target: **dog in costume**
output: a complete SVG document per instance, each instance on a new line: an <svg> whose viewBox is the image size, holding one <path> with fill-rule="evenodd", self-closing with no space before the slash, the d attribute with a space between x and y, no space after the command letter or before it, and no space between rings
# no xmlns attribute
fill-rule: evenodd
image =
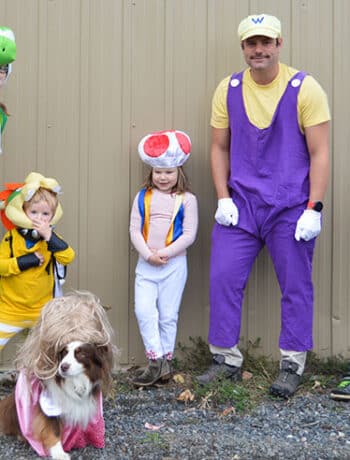
<svg viewBox="0 0 350 460"><path fill-rule="evenodd" d="M6 184L6 189L0 193L0 213L2 221L7 231L0 245L0 351L12 337L23 329L33 327L39 317L42 307L55 296L59 295L58 271L57 265L65 267L73 261L75 256L74 250L52 229L62 216L62 208L58 200L58 195L61 189L57 181L52 178L47 178L37 172L33 172L28 175L23 184Z"/></svg>
<svg viewBox="0 0 350 460"><path fill-rule="evenodd" d="M95 295L87 291L76 291L50 301L43 308L38 321L17 353L16 366L19 372L15 390L0 402L0 432L8 435L17 436L28 442L38 455L59 460L70 460L69 451L89 445L103 449L105 428L103 416L103 400L102 393L106 393L111 389L113 364L117 349L112 343L113 331L105 310Z"/></svg>

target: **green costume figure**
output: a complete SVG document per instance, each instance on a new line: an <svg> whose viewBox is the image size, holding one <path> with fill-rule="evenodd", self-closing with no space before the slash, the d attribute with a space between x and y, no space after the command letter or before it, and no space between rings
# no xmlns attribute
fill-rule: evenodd
<svg viewBox="0 0 350 460"><path fill-rule="evenodd" d="M14 34L12 30L6 27L0 27L0 88L4 86L7 81L12 70L12 63L16 58L16 47L15 38ZM4 103L0 102L0 155L2 152L2 135L7 121L8 115L7 107Z"/></svg>

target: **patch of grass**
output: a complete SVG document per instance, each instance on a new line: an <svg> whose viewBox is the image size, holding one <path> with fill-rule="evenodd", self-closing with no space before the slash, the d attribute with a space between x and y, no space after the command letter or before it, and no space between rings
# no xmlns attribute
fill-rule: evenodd
<svg viewBox="0 0 350 460"><path fill-rule="evenodd" d="M181 372L187 373L192 377L193 389L198 403L204 407L216 407L223 404L231 404L239 412L250 410L268 397L269 387L278 375L279 369L279 362L261 354L261 341L259 337L255 342L248 342L247 348L241 350L244 357L243 371L245 371L242 382L234 383L227 379L218 380L207 385L201 386L194 381L193 377L204 371L212 362L212 357L207 344L203 339L190 337L190 345L178 344L178 356L177 369ZM297 393L314 391L319 393L335 386L343 375L349 370L349 361L340 356L325 358L320 358L314 352L309 352L301 386Z"/></svg>
<svg viewBox="0 0 350 460"><path fill-rule="evenodd" d="M315 373L329 375L335 375L339 377L343 375L349 371L349 360L346 360L342 355L338 355L333 357L323 358L318 357L314 352L308 352L306 367L306 371L311 373Z"/></svg>
<svg viewBox="0 0 350 460"><path fill-rule="evenodd" d="M251 410L268 398L273 398L269 393L269 387L278 375L279 369L279 363L268 356L263 356L260 338L248 343L246 349L240 348L244 357L243 370L243 381L235 383L227 379L218 380L207 385L201 386L195 381L194 377L204 372L212 362L212 357L207 342L199 337L189 337L189 344L179 343L176 352L176 358L174 362L175 373L180 373L183 377L182 382L171 380L164 386L170 389L174 387L179 394L186 389L190 389L196 398L190 404L196 404L201 407L221 410L223 406L233 406L237 413L243 413ZM298 394L309 392L319 393L327 391L337 385L343 375L347 373L349 368L349 362L341 356L326 358L320 358L315 353L309 352L301 386L298 390ZM130 381L130 376L135 371L131 370L118 373L115 377L112 395L137 391ZM145 441L156 442L159 434L150 434Z"/></svg>
<svg viewBox="0 0 350 460"><path fill-rule="evenodd" d="M146 443L158 446L159 447L166 447L167 443L163 440L161 434L157 432L147 432L145 436L145 437L140 440L141 443Z"/></svg>
<svg viewBox="0 0 350 460"><path fill-rule="evenodd" d="M211 362L212 356L209 350L208 344L200 337L189 337L190 345L185 345L179 342L178 344L177 351L178 357L176 361L176 366L175 368L184 372L200 372L204 370Z"/></svg>
<svg viewBox="0 0 350 460"><path fill-rule="evenodd" d="M237 412L244 412L251 407L250 393L242 384L233 382L227 379L218 379L216 381L203 386L196 384L194 386L194 390L199 401L199 405L203 408L211 408L224 405L227 406L233 406Z"/></svg>
<svg viewBox="0 0 350 460"><path fill-rule="evenodd" d="M338 384L342 377L349 372L349 360L345 360L343 356L339 355L333 357L323 358L318 357L314 352L309 352L308 355L303 378L303 387L307 390L317 389L319 391L331 388Z"/></svg>

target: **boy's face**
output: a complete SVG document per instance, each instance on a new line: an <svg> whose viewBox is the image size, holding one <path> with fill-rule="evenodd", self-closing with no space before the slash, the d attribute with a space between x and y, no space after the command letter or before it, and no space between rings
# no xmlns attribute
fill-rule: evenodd
<svg viewBox="0 0 350 460"><path fill-rule="evenodd" d="M53 213L51 208L47 202L43 200L35 203L30 203L24 210L28 218L33 222L44 223L50 223L53 217Z"/></svg>

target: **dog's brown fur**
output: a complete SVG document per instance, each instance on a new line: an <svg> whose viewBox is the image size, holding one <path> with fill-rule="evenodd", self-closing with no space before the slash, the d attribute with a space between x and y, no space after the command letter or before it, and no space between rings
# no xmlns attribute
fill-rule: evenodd
<svg viewBox="0 0 350 460"><path fill-rule="evenodd" d="M16 408L14 393L11 394L0 401L0 432L6 435L11 435L21 437L21 432L20 432Z"/></svg>
<svg viewBox="0 0 350 460"><path fill-rule="evenodd" d="M111 371L117 348L112 344L111 339L113 332L103 308L96 297L87 292L77 292L51 301L46 305L37 324L30 333L26 341L18 353L16 362L22 370L25 362L30 364L24 367L27 375L35 375L40 379L53 378L56 374L60 359L60 351L72 338L86 342L84 346L88 356L94 361L88 372L92 382L99 380L94 391L100 389L107 393L111 383ZM61 439L62 423L59 417L47 417L38 405L35 409L32 429L36 439L41 442L47 451ZM14 392L0 401L0 432L7 435L12 435L24 440L21 434L16 408ZM97 373L97 368L101 369L101 374ZM56 376L58 385L60 377ZM56 322L58 314L60 322ZM51 340L48 343L48 336Z"/></svg>

